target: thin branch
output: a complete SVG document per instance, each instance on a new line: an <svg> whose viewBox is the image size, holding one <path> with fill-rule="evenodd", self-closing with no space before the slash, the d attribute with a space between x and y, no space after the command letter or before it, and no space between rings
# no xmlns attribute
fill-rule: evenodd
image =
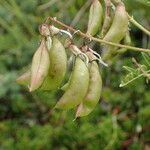
<svg viewBox="0 0 150 150"><path fill-rule="evenodd" d="M55 18L54 18L50 16L45 20L49 21L47 20L51 20L51 21L56 23L69 30L81 36L90 40L95 41L101 43L103 43L109 45L118 47L125 48L129 50L140 52L145 52L150 53L150 49L139 48L137 47L129 46L115 43L106 41L105 40L96 38L90 35L84 33L79 30L74 29L74 28L63 23Z"/></svg>
<svg viewBox="0 0 150 150"><path fill-rule="evenodd" d="M78 22L86 10L90 5L92 1L93 0L88 0L81 8L76 15L71 24L71 26L75 26Z"/></svg>
<svg viewBox="0 0 150 150"><path fill-rule="evenodd" d="M104 21L101 32L101 37L105 37L104 36L107 32L108 31L110 26L111 26L111 20L112 22L111 15L111 1L109 0L104 0L105 6L105 14Z"/></svg>
<svg viewBox="0 0 150 150"><path fill-rule="evenodd" d="M128 14L129 21L141 30L149 36L150 36L150 31L149 31L135 20L135 19Z"/></svg>
<svg viewBox="0 0 150 150"><path fill-rule="evenodd" d="M117 138L118 134L117 130L118 128L117 120L117 116L115 115L112 116L112 120L113 130L112 137L109 141L109 142L104 149L105 150L110 150L113 146Z"/></svg>
<svg viewBox="0 0 150 150"><path fill-rule="evenodd" d="M39 10L43 10L47 9L58 1L59 0L52 0L48 2L43 4L38 7Z"/></svg>

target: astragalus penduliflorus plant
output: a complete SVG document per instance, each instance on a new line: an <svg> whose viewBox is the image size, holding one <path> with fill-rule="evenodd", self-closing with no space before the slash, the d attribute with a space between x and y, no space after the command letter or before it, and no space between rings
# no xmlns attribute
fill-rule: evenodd
<svg viewBox="0 0 150 150"><path fill-rule="evenodd" d="M149 36L150 24L150 5L149 0L121 0L125 4L117 6L118 1L110 0L101 0L93 2L93 0L0 0L0 149L5 150L109 150L146 150L150 149L150 129L150 105L149 58L150 40ZM122 15L124 11L117 15L117 8L124 10L128 13L128 30L122 40L118 42L108 41L104 41L104 38L114 23L114 16ZM89 77L88 88L84 97L75 101L71 101L81 94L81 88L88 85L82 83L81 73L73 75L75 72L77 58L81 59L88 70ZM35 91L31 85L31 73L32 59L44 39L47 51L43 49L40 56L41 61L37 60L34 64L37 72L41 72L36 77L35 84L39 86ZM103 12L90 20L99 17L101 24L97 24L98 20L90 26L96 25L97 29L94 35L87 32L88 29L90 8L93 11ZM67 93L71 95L69 106L78 103L76 107L68 109L60 108L58 104L60 99L63 99ZM78 91L78 95L74 95L75 91L69 91L74 87ZM95 3L101 10L92 9ZM73 83L78 76L80 82ZM42 71L44 67L48 67L48 75L46 70ZM117 24L117 33L121 24ZM45 21L47 17L51 18L46 23ZM128 46L135 49L128 49ZM112 49L111 53L109 53L109 49ZM14 81L19 77L17 80L18 84ZM48 51L49 56L45 55ZM136 47L142 48L142 51ZM41 65L45 63L50 65ZM48 60L42 58L50 58ZM38 65L40 69L36 69Z"/></svg>
<svg viewBox="0 0 150 150"><path fill-rule="evenodd" d="M150 78L150 62L149 49L140 48L131 46L130 30L130 22L132 23L148 35L150 36L150 32L133 19L128 13L123 2L119 0L105 0L103 5L100 0L92 0L89 12L89 19L87 23L87 30L85 33L79 30L65 24L54 17L50 16L41 24L39 28L40 36L40 43L39 47L33 56L31 63L31 68L25 73L18 77L17 82L24 85L28 86L30 92L37 91L50 91L48 92L62 90L63 94L58 101L54 107L54 109L60 109L67 110L75 108L76 112L75 118L82 117L87 115L91 113L94 109L96 105L101 98L102 88L102 81L101 74L99 69L103 70L103 67L99 67L102 65L107 69L111 68L111 63L113 58L130 50L137 52L142 52L143 59L145 60L145 64L139 64L134 58L132 59L136 67L135 69L128 66L123 66L128 72L125 78L121 81L120 88L130 83L136 79L143 76L147 79L147 83ZM75 34L79 35L83 39L86 44L80 45L80 46L75 44ZM96 42L100 44L101 50L96 52L91 45L92 42ZM65 80L65 76L69 68L68 62L72 64L71 67L71 72L67 82ZM64 35L67 35L66 39L62 43L60 38Z"/></svg>

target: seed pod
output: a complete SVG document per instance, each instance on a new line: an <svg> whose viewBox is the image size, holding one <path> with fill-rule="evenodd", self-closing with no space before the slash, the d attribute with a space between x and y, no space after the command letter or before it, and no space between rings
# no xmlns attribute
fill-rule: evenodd
<svg viewBox="0 0 150 150"><path fill-rule="evenodd" d="M122 3L119 3L116 8L114 19L110 28L106 35L105 34L104 40L112 42L119 43L124 37L128 29L128 17L126 12L125 7Z"/></svg>
<svg viewBox="0 0 150 150"><path fill-rule="evenodd" d="M102 25L103 11L101 3L100 4L99 0L94 0L90 8L89 18L88 25L87 34L89 34L93 36L96 34L101 27Z"/></svg>
<svg viewBox="0 0 150 150"><path fill-rule="evenodd" d="M29 70L27 71L18 77L16 80L17 83L23 85L29 85L31 76L31 71Z"/></svg>
<svg viewBox="0 0 150 150"><path fill-rule="evenodd" d="M87 93L84 98L82 102L78 107L76 114L76 118L78 117L82 117L87 115L92 112L99 100L101 95L102 85L102 81L101 76L99 70L98 64L94 61L92 61L90 65L89 72L90 72L90 76L89 85Z"/></svg>
<svg viewBox="0 0 150 150"><path fill-rule="evenodd" d="M131 41L132 43L130 33L131 32L127 31L125 36L124 39L124 44L129 45L131 45Z"/></svg>
<svg viewBox="0 0 150 150"><path fill-rule="evenodd" d="M131 39L129 31L128 30L123 40L123 44L126 45L131 45ZM121 54L127 51L127 49L125 48L119 48L117 51L117 53Z"/></svg>
<svg viewBox="0 0 150 150"><path fill-rule="evenodd" d="M114 15L111 7L111 1L109 0L105 0L105 13L104 20L101 32L100 33L100 37L103 38L106 34L110 27L112 23Z"/></svg>
<svg viewBox="0 0 150 150"><path fill-rule="evenodd" d="M64 110L73 108L80 104L86 93L88 88L89 80L89 75L88 68L87 68L85 63L78 57L77 56L75 63L74 69L71 76L69 88L66 91L57 103L55 107L56 108L64 109Z"/></svg>
<svg viewBox="0 0 150 150"><path fill-rule="evenodd" d="M30 91L33 91L39 88L42 84L46 77L47 76L50 64L49 54L47 48L46 44L45 39L42 39L41 43L39 47L35 53L32 60L31 71L31 78Z"/></svg>
<svg viewBox="0 0 150 150"><path fill-rule="evenodd" d="M116 7L114 19L110 28L104 38L104 40L111 42L118 43L124 38L126 33L128 29L128 17L126 12L125 7L123 3L119 3ZM110 55L111 57L111 52L112 54L115 49L116 51L116 47L112 46L105 46L104 50L103 57L104 60L109 58Z"/></svg>
<svg viewBox="0 0 150 150"><path fill-rule="evenodd" d="M50 61L51 61L50 67L49 70L48 75L44 81L44 83L42 85L41 90L54 90L58 88L62 82L66 73L67 67L67 58L64 46L62 44L57 38L53 37L52 42L52 46L49 52Z"/></svg>

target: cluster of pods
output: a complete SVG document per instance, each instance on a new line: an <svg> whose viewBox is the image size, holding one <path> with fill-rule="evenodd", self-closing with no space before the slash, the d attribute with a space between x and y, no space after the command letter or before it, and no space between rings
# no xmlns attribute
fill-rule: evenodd
<svg viewBox="0 0 150 150"><path fill-rule="evenodd" d="M31 68L23 74L17 78L17 82L24 85L28 86L30 92L37 91L44 91L61 90L64 92L56 104L54 108L66 110L76 108L76 118L79 117L85 116L92 112L99 100L100 100L102 87L102 81L98 63L100 62L104 65L106 65L101 59L100 55L93 50L87 46L83 46L82 48L78 48L73 42L67 39L71 39L71 34L67 31L56 28L55 26L44 23L40 26L39 30L41 35L41 39L39 47L34 54L32 59ZM95 36L100 30L100 37L107 41L119 43L125 38L128 32L128 17L123 3L121 2L115 3L115 10L113 12L111 6L109 9L108 4L105 10L105 14L103 18L103 8L99 0L93 0L90 8L88 26L87 31L87 35ZM73 62L71 74L66 84L64 82L65 77L68 69L68 57L66 53L66 49L70 49L71 53L69 57L74 57ZM67 33L70 38L66 39L66 42L62 44L56 35L59 33ZM104 57L107 57L108 53L107 53L117 48L110 46L105 46L105 50Z"/></svg>
<svg viewBox="0 0 150 150"><path fill-rule="evenodd" d="M97 35L97 36L106 41L116 43L118 44L119 43L127 45L129 45L131 44L131 40L129 32L128 23L128 14L126 11L124 3L120 0L104 0L105 4L105 9L103 9L103 5L101 4L99 0L94 0L90 8L89 20L88 25L88 29L87 33L93 36ZM113 46L104 45L102 54L103 60L107 60L111 58L109 57L114 54L116 54L117 47ZM123 52L127 49L119 49L120 52Z"/></svg>

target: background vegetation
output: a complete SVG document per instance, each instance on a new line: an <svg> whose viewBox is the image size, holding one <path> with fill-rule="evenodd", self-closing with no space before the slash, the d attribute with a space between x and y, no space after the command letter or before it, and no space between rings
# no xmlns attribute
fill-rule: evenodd
<svg viewBox="0 0 150 150"><path fill-rule="evenodd" d="M16 84L15 80L18 74L22 72L31 60L32 56L38 45L39 35L38 30L38 26L48 15L55 16L67 24L73 23L76 27L84 31L86 30L87 19L88 15L88 8L79 20L73 20L79 11L87 2L86 0L24 0L0 0L0 150L57 150L111 150L149 150L150 136L150 84L146 84L144 78L140 78L131 84L123 88L119 88L122 75L124 75L123 65L133 66L131 59L131 57L135 57L138 61L142 61L141 54L136 52L127 52L121 56L121 58L114 60L111 68L101 68L103 79L103 89L101 101L89 116L73 121L74 117L74 111L51 111L61 93L60 92L42 93L29 93L27 89ZM150 4L149 0L124 0L128 12L132 15L141 23L149 29L150 29ZM131 25L131 34L133 45L145 48L150 48L150 41L146 35L136 28Z"/></svg>

